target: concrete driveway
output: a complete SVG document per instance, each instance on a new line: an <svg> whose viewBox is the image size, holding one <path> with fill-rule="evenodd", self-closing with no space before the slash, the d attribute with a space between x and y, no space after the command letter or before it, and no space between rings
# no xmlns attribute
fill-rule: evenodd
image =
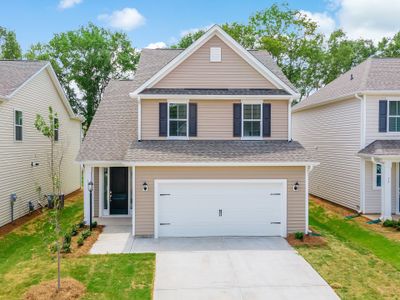
<svg viewBox="0 0 400 300"><path fill-rule="evenodd" d="M132 252L156 252L156 271L154 299L206 299L210 300L241 299L263 300L268 299L339 299L332 289L310 265L282 238L173 238L147 239L135 239L133 245Z"/></svg>

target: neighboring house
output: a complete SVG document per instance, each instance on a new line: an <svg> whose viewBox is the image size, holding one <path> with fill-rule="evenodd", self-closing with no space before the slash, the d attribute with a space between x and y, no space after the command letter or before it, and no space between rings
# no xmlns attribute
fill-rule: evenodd
<svg viewBox="0 0 400 300"><path fill-rule="evenodd" d="M400 112L400 59L394 58L370 58L344 74L303 101L293 107L293 137L298 140L307 148L316 150L316 156L321 165L310 174L310 193L328 200L367 214L379 213L383 219L391 218L391 214L398 214L399 210Z"/></svg>
<svg viewBox="0 0 400 300"><path fill-rule="evenodd" d="M59 130L56 145L57 151L63 150L64 155L61 168L62 193L68 194L80 188L80 165L74 162L80 146L81 134L81 120L75 116L51 66L49 62L35 61L0 61L0 226L7 224L11 221L11 214L10 195L15 192L17 197L14 207L14 219L29 213L28 203L31 201L35 209L38 208L38 200L45 194L51 192L52 188L49 172L50 142L34 126L36 115L40 113L47 121L50 105L58 114ZM41 196L39 194L39 186L41 191Z"/></svg>
<svg viewBox="0 0 400 300"><path fill-rule="evenodd" d="M132 218L133 235L158 237L171 236L286 236L287 232L307 231L307 176L309 169L316 164L300 144L291 140L290 111L292 99L298 97L297 93L266 51L247 51L217 26L213 27L187 49L143 49L134 81L112 81L107 89L82 146L77 160L85 165L85 220L89 222L90 200L87 182L94 181L93 216L105 218L127 216Z"/></svg>

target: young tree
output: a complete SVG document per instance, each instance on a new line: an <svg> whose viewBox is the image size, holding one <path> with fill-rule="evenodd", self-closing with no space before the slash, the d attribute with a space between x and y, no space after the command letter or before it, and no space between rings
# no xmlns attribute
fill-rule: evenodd
<svg viewBox="0 0 400 300"><path fill-rule="evenodd" d="M14 31L7 30L6 28L0 26L0 59L21 59L22 57L21 49L19 44L16 38L16 35Z"/></svg>
<svg viewBox="0 0 400 300"><path fill-rule="evenodd" d="M96 110L101 100L105 88L111 79L122 79L131 76L136 67L138 61L139 55L132 46L125 33L117 32L112 32L90 23L88 26L82 27L77 30L56 34L48 44L37 44L31 47L26 56L29 59L38 59L50 61L70 101L71 105L75 112L85 117L84 128L86 131L90 125Z"/></svg>
<svg viewBox="0 0 400 300"><path fill-rule="evenodd" d="M50 176L52 188L52 195L50 195L55 209L49 210L50 224L50 229L52 232L51 240L56 244L57 258L58 282L57 286L59 291L61 284L61 245L60 241L61 237L61 223L60 225L61 211L60 195L61 187L61 165L63 154L57 155L55 147L55 139L56 133L59 129L59 125L57 113L53 112L52 107L49 107L48 123L41 115L37 115L34 124L36 129L50 141Z"/></svg>

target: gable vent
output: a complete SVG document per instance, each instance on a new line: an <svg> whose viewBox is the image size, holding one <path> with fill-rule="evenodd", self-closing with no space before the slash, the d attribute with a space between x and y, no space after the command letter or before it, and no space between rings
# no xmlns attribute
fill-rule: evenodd
<svg viewBox="0 0 400 300"><path fill-rule="evenodd" d="M222 59L221 54L221 48L219 47L210 47L210 62L221 62Z"/></svg>

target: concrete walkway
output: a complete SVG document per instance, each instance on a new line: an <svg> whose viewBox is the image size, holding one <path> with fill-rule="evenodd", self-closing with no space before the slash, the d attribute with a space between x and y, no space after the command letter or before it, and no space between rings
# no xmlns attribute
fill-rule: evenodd
<svg viewBox="0 0 400 300"><path fill-rule="evenodd" d="M147 252L156 252L156 271L154 299L158 300L181 299L207 299L211 300L236 299L253 299L339 299L332 289L312 267L282 238L180 238L134 239L132 252L136 253Z"/></svg>

